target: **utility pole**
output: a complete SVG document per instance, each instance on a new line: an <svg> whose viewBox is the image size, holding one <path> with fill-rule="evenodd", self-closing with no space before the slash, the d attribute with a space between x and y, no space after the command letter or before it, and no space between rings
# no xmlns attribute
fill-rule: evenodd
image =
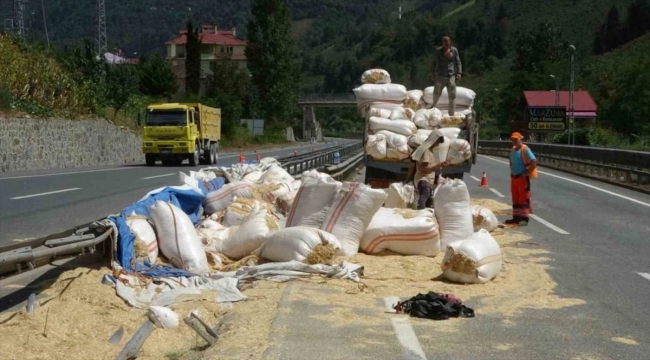
<svg viewBox="0 0 650 360"><path fill-rule="evenodd" d="M48 33L47 22L45 13L44 0L41 0L41 6L43 18L44 27L45 31L48 48L50 48L49 34Z"/></svg>
<svg viewBox="0 0 650 360"><path fill-rule="evenodd" d="M401 20L402 16L402 6L400 2L399 11L399 20Z"/></svg>
<svg viewBox="0 0 650 360"><path fill-rule="evenodd" d="M107 46L106 23L105 0L97 0L98 12L98 33L97 38L98 52L99 57L103 55L107 52Z"/></svg>
<svg viewBox="0 0 650 360"><path fill-rule="evenodd" d="M550 77L554 79L556 84L555 95L555 106L559 106L559 79L554 75L550 75Z"/></svg>
<svg viewBox="0 0 650 360"><path fill-rule="evenodd" d="M574 105L574 58L576 50L575 45L570 45L571 52L570 65L571 69L570 84L570 97L569 101L570 119L570 125L571 131L569 135L572 140L572 144L575 145L575 128Z"/></svg>

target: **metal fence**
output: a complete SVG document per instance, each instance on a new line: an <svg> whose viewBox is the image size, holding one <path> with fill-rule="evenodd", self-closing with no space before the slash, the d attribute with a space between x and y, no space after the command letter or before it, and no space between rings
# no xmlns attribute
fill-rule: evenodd
<svg viewBox="0 0 650 360"><path fill-rule="evenodd" d="M603 148L535 143L527 143L534 152L539 164L544 166L591 177L601 180L631 186L637 189L641 186L645 191L650 183L650 152ZM510 141L496 141L480 140L478 150L480 154L508 157L512 146Z"/></svg>
<svg viewBox="0 0 650 360"><path fill-rule="evenodd" d="M321 169L328 165L334 164L335 153L339 152L340 161L344 161L345 158L349 156L363 151L363 145L361 141L357 142L306 154L278 159L284 169L291 175L298 175L305 171L315 169Z"/></svg>

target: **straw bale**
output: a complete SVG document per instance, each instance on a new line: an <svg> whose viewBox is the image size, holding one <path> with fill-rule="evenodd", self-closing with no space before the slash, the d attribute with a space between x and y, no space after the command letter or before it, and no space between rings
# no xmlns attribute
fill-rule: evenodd
<svg viewBox="0 0 650 360"><path fill-rule="evenodd" d="M331 264L331 262L335 256L336 250L331 244L327 243L328 244L320 244L316 246L311 253L307 255L306 262L309 264Z"/></svg>

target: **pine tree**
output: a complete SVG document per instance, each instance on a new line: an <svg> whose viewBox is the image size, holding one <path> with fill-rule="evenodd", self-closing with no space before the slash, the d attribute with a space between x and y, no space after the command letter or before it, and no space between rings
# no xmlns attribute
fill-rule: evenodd
<svg viewBox="0 0 650 360"><path fill-rule="evenodd" d="M185 87L186 93L198 95L200 90L201 70L200 37L199 39L198 27L195 27L192 20L190 19L187 24L186 44L185 55L186 56L185 63L186 79Z"/></svg>
<svg viewBox="0 0 650 360"><path fill-rule="evenodd" d="M140 91L144 94L159 97L169 98L176 92L177 88L176 77L173 70L168 62L159 53L155 53L151 58L142 58L139 64L140 72Z"/></svg>
<svg viewBox="0 0 650 360"><path fill-rule="evenodd" d="M508 17L507 11L503 2L501 2L498 9L496 17L496 21L499 22L503 20Z"/></svg>
<svg viewBox="0 0 650 360"><path fill-rule="evenodd" d="M621 35L622 31L619 12L616 6L614 4L608 12L606 22L604 25L604 32L605 50L606 52L616 48L622 44L621 39Z"/></svg>
<svg viewBox="0 0 650 360"><path fill-rule="evenodd" d="M604 26L601 25L596 31L594 34L593 51L595 55L603 54L605 51L605 43Z"/></svg>
<svg viewBox="0 0 650 360"><path fill-rule="evenodd" d="M106 64L106 81L107 85L106 90L106 96L109 103L115 110L113 120L115 119L119 111L126 105L130 98L138 92L139 80L139 75L135 66L128 64L118 64L112 65Z"/></svg>
<svg viewBox="0 0 650 360"><path fill-rule="evenodd" d="M248 35L249 41L246 51L246 55L253 83L258 90L262 107L265 111L271 128L281 128L292 118L296 110L296 91L299 73L292 54L290 32L291 27L288 4L287 0L253 0L251 6L253 18L248 25Z"/></svg>

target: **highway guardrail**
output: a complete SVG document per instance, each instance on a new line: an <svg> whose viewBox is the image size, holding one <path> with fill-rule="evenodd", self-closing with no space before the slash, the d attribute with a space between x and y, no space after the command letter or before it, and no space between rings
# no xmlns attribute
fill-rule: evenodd
<svg viewBox="0 0 650 360"><path fill-rule="evenodd" d="M539 165L583 176L650 193L650 152L605 148L536 143L527 143L535 154ZM498 141L480 140L478 146L478 154L508 157L510 153L512 145L511 141Z"/></svg>
<svg viewBox="0 0 650 360"><path fill-rule="evenodd" d="M297 177L305 171L315 169L320 171L324 171L324 168L335 163L334 155L338 152L341 162L350 155L359 153L363 151L363 143L359 141L353 143L339 146L311 153L308 153L296 156L282 158L278 159L284 169L290 174L295 177Z"/></svg>
<svg viewBox="0 0 650 360"><path fill-rule="evenodd" d="M79 254L94 253L96 248L100 245L105 252L106 248L101 245L108 239L112 232L112 228L106 228L99 223L104 219L100 219L94 222L79 226L62 232L31 240L27 242L4 247L0 247L0 279L34 269L50 262L57 257L79 256ZM350 174L356 168L363 158L363 143L359 141L320 150L277 159L284 169L297 178L305 171L315 169L332 175L335 179L339 180ZM334 158L338 151L340 161L336 165Z"/></svg>

